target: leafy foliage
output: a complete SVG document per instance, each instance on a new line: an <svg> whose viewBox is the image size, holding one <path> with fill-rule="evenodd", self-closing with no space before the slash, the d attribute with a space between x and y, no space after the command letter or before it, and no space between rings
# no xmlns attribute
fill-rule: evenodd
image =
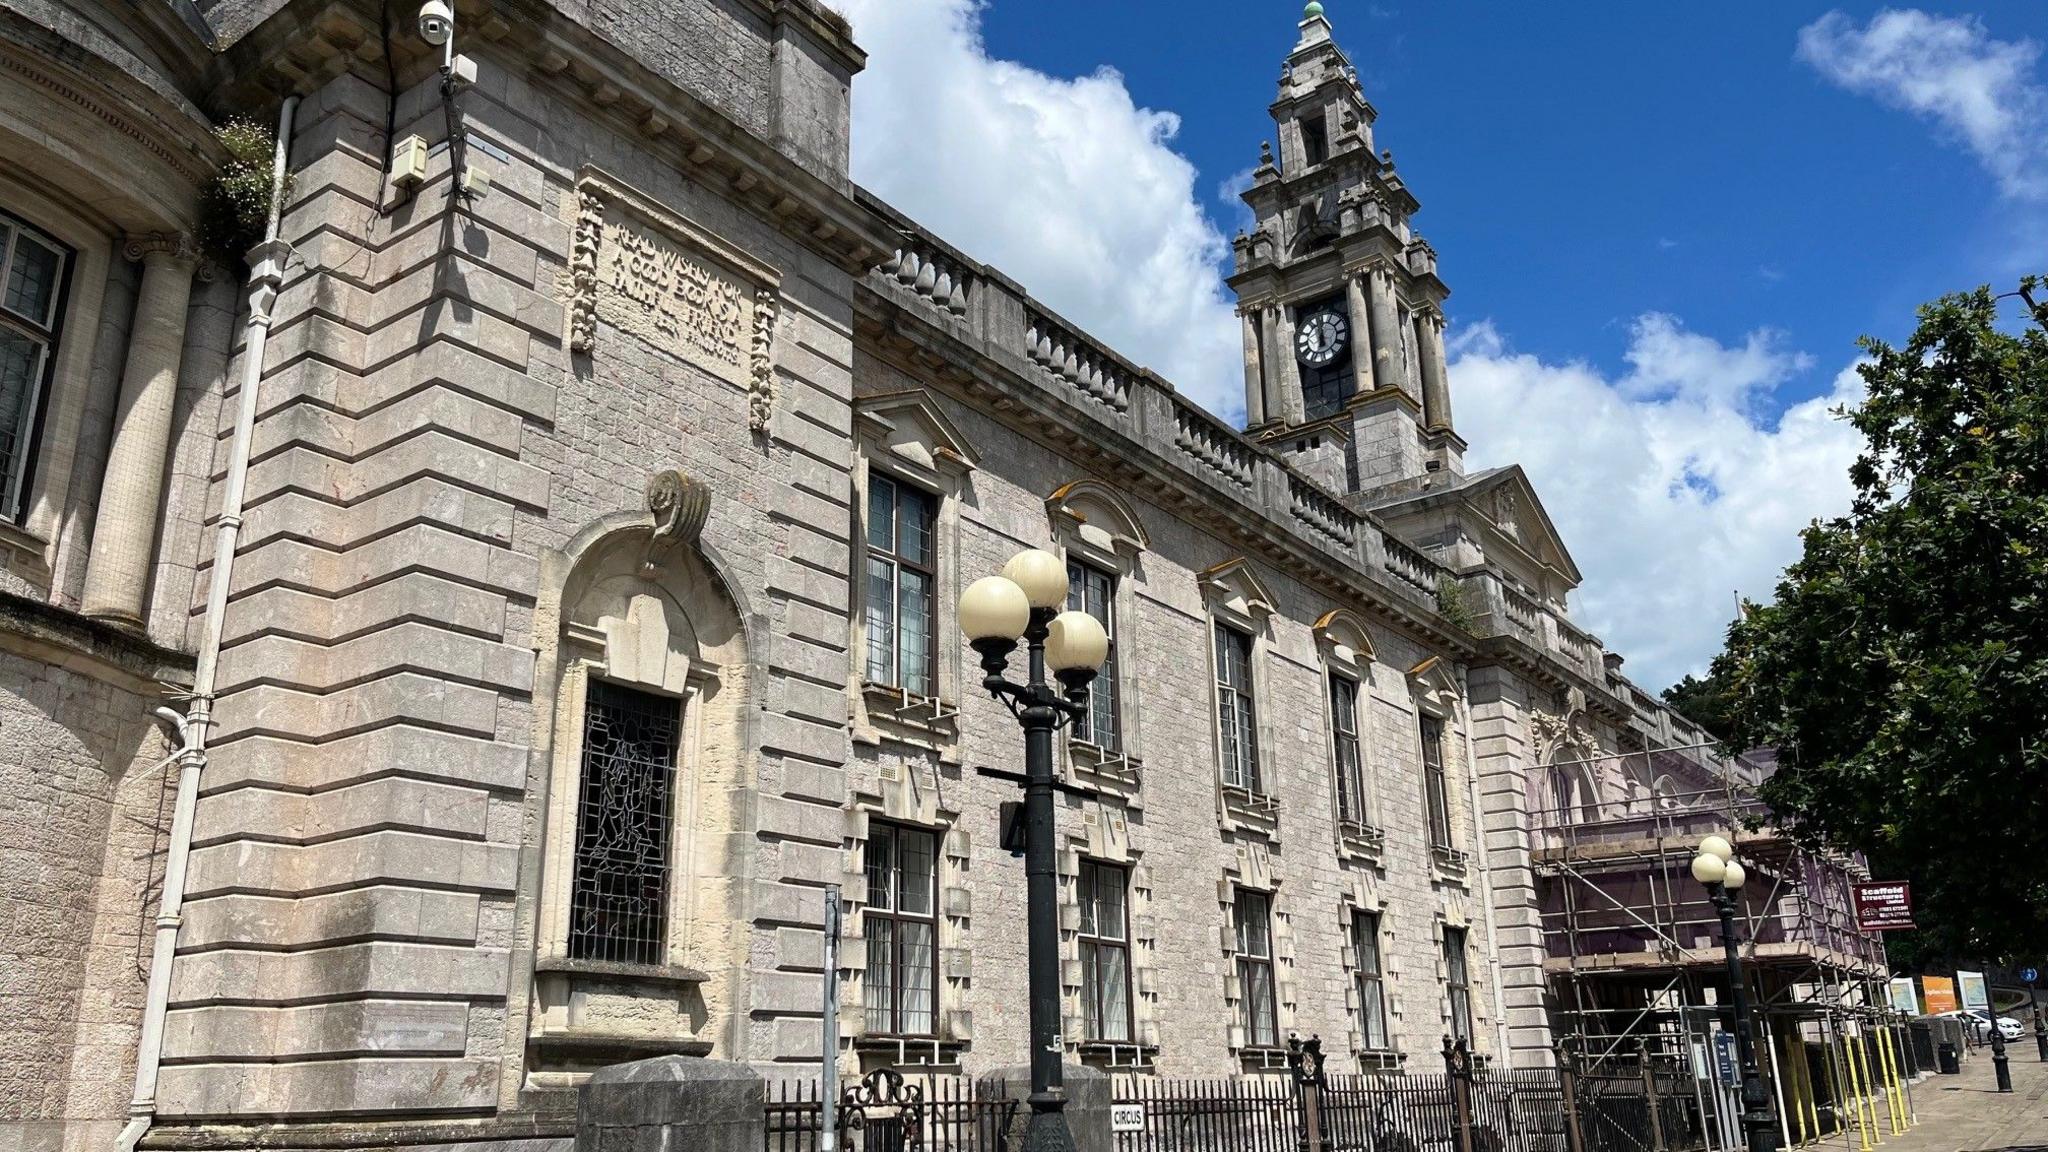
<svg viewBox="0 0 2048 1152"><path fill-rule="evenodd" d="M1470 632L1476 624L1475 616L1467 600L1464 585L1454 577L1446 575L1440 578L1435 594L1438 609L1447 621L1464 631Z"/></svg>
<svg viewBox="0 0 2048 1152"><path fill-rule="evenodd" d="M247 119L231 119L217 128L214 134L231 156L202 191L199 206L198 240L204 251L223 260L239 262L250 248L262 241L267 225L275 158L276 136L269 128ZM286 191L288 196L290 180L287 174Z"/></svg>
<svg viewBox="0 0 2048 1152"><path fill-rule="evenodd" d="M1664 690L1661 696L1673 709L1717 738L1734 731L1736 700L1727 675L1724 661L1704 677L1696 677L1690 674Z"/></svg>
<svg viewBox="0 0 2048 1152"><path fill-rule="evenodd" d="M1988 289L1944 298L1920 309L1918 329L1901 348L1865 339L1867 399L1846 415L1868 442L1850 472L1856 491L1850 514L1806 529L1802 557L1786 570L1773 605L1752 607L1735 623L1709 680L1724 679L1735 697L1730 743L1779 746L1783 765L1764 795L1798 835L1867 852L1879 876L1912 880L1923 933L1910 946L1920 954L2039 959L2048 946L2048 589L2048 306L2035 305L2031 277L2024 286L2032 319L2017 335L1997 329L1997 303Z"/></svg>

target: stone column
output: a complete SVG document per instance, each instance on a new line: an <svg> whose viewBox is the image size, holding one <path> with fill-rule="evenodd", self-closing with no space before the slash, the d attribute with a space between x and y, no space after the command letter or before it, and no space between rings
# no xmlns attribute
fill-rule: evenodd
<svg viewBox="0 0 2048 1152"><path fill-rule="evenodd" d="M1300 424L1305 418L1305 406L1298 362L1295 353L1295 324L1284 306L1274 310L1277 323L1276 343L1278 347L1279 392L1275 402L1287 424Z"/></svg>
<svg viewBox="0 0 2048 1152"><path fill-rule="evenodd" d="M1440 315L1433 313L1417 313L1415 324L1415 339L1422 370L1425 428L1450 430L1452 426L1450 403L1446 377Z"/></svg>
<svg viewBox="0 0 2048 1152"><path fill-rule="evenodd" d="M1349 324L1352 336L1352 354L1355 365L1356 390L1361 395L1376 390L1378 377L1377 368L1372 351L1371 322L1364 277L1369 274L1362 272L1347 277L1346 282Z"/></svg>
<svg viewBox="0 0 2048 1152"><path fill-rule="evenodd" d="M191 285L198 258L189 238L175 233L130 237L125 254L143 265L106 468L95 519L81 606L84 614L124 626L141 629L157 530L161 519L164 478Z"/></svg>
<svg viewBox="0 0 2048 1152"><path fill-rule="evenodd" d="M1266 404L1258 319L1255 311L1243 311L1241 315L1243 338L1245 401L1248 428L1254 428L1266 422Z"/></svg>
<svg viewBox="0 0 2048 1152"><path fill-rule="evenodd" d="M1375 378L1382 388L1392 383L1418 402L1421 398L1418 388L1406 373L1402 351L1402 336L1390 272L1383 266L1376 266L1369 271L1370 314Z"/></svg>

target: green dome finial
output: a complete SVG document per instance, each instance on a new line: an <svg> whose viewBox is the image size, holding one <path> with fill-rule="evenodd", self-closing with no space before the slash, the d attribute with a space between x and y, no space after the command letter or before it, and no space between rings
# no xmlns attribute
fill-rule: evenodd
<svg viewBox="0 0 2048 1152"><path fill-rule="evenodd" d="M1324 7L1320 0L1309 0L1303 11L1303 19L1309 19L1324 16Z"/></svg>

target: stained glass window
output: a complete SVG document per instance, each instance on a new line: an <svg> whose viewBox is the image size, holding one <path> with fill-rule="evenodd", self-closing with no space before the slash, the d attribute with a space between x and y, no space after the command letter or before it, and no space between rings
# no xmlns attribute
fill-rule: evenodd
<svg viewBox="0 0 2048 1152"><path fill-rule="evenodd" d="M575 958L645 964L665 962L674 782L682 715L681 701L594 679L588 683L569 940L570 955Z"/></svg>

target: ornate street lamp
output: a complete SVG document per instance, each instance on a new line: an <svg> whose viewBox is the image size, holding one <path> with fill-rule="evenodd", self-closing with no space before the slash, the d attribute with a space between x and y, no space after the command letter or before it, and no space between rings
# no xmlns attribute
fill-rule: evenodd
<svg viewBox="0 0 2048 1152"><path fill-rule="evenodd" d="M983 687L1019 720L1025 736L1025 802L1031 1109L1023 1143L1023 1152L1073 1152L1074 1141L1065 1118L1060 1020L1057 894L1055 864L1053 734L1086 713L1088 687L1108 653L1108 638L1100 622L1083 611L1058 611L1068 597L1067 569L1057 556L1040 550L1027 550L1010 559L1001 575L978 579L964 591L958 608L961 630L981 659ZM1005 678L1004 671L1021 638L1028 653L1026 678L1020 685ZM1048 683L1048 670L1059 685Z"/></svg>
<svg viewBox="0 0 2048 1152"><path fill-rule="evenodd" d="M1746 882L1746 869L1733 859L1734 850L1727 838L1711 834L1702 840L1691 866L1692 874L1706 889L1720 917L1728 978L1733 997L1734 1029L1741 1075L1742 1122L1745 1130L1748 1152L1773 1152L1775 1123L1766 1099L1751 1033L1748 1002L1739 954L1735 920L1735 894Z"/></svg>

